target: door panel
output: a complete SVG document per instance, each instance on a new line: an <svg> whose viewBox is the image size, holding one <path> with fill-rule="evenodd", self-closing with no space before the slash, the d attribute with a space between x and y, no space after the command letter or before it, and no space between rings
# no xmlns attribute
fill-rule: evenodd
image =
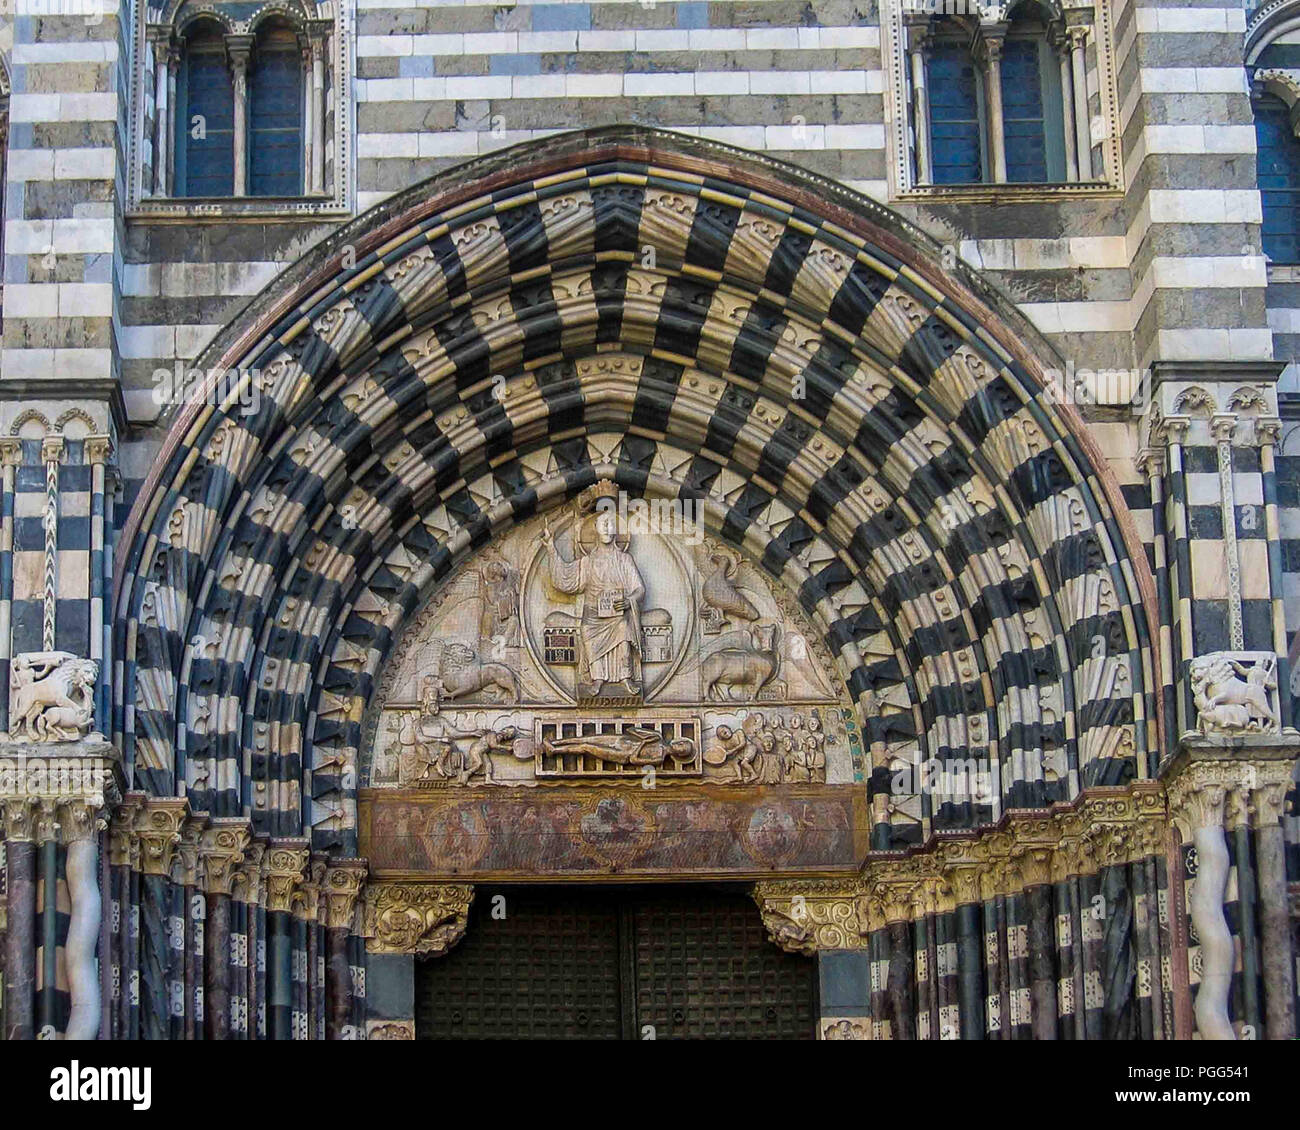
<svg viewBox="0 0 1300 1130"><path fill-rule="evenodd" d="M516 1038L554 1039L617 1038L620 1034L618 905L605 900L549 897L547 890L481 891L475 898L466 937L447 955L424 962L417 970L417 1033L420 1038L469 1039ZM504 919L492 919L492 894L506 894Z"/></svg>
<svg viewBox="0 0 1300 1130"><path fill-rule="evenodd" d="M422 962L417 971L417 1037L435 1039L514 1038L813 1038L817 1013L816 961L783 952L767 940L757 909L746 895L714 888L507 888L479 891L465 939L447 956ZM505 919L492 918L493 895L504 895Z"/></svg>

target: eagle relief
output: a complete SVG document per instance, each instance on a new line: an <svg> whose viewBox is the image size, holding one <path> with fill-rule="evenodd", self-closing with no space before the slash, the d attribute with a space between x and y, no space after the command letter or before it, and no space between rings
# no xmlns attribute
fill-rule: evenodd
<svg viewBox="0 0 1300 1130"><path fill-rule="evenodd" d="M673 499L631 499L612 481L601 479L571 501L510 529L455 571L406 625L381 678L377 707L367 719L363 771L370 786L413 788L534 787L578 783L712 782L729 786L852 782L861 756L849 698L832 659L792 598L738 550L703 533L697 505Z"/></svg>

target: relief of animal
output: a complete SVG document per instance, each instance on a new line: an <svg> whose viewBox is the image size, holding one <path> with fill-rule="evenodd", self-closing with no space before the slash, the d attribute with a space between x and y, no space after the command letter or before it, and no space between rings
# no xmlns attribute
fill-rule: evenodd
<svg viewBox="0 0 1300 1130"><path fill-rule="evenodd" d="M503 692L511 703L519 702L520 692L518 678L512 669L501 662L479 660L472 648L458 643L448 643L444 649L435 678L438 700L453 700L490 689Z"/></svg>
<svg viewBox="0 0 1300 1130"><path fill-rule="evenodd" d="M717 567L703 582L701 590L702 599L705 605L717 610L723 618L730 617L747 621L758 620L759 613L753 604L734 583L739 563L733 556L723 553L710 554L709 561Z"/></svg>
<svg viewBox="0 0 1300 1130"><path fill-rule="evenodd" d="M706 656L701 665L705 696L712 701L754 701L764 687L776 677L779 671L781 630L778 624L756 626L752 631L731 633L724 643Z"/></svg>
<svg viewBox="0 0 1300 1130"><path fill-rule="evenodd" d="M19 655L11 665L12 710L11 717L13 735L41 741L74 741L89 726L93 716L93 695L99 667L95 661L78 657L70 653L56 651Z"/></svg>

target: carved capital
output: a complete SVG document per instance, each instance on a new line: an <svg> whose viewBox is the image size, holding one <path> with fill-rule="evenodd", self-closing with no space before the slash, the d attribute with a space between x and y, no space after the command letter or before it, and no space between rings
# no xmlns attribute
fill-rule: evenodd
<svg viewBox="0 0 1300 1130"><path fill-rule="evenodd" d="M22 441L17 437L2 437L0 441L0 466L9 467L19 467L22 463Z"/></svg>
<svg viewBox="0 0 1300 1130"><path fill-rule="evenodd" d="M93 465L106 463L113 452L113 445L111 437L107 435L93 435L85 438L83 442L86 461Z"/></svg>
<svg viewBox="0 0 1300 1130"><path fill-rule="evenodd" d="M133 831L139 844L140 858L140 870L147 875L167 876L171 870L175 852L181 841L181 827L189 814L188 803L184 798L149 798L138 808Z"/></svg>
<svg viewBox="0 0 1300 1130"><path fill-rule="evenodd" d="M36 839L37 802L30 797L6 798L0 802L0 813L2 811L5 839L10 842L29 842Z"/></svg>
<svg viewBox="0 0 1300 1130"><path fill-rule="evenodd" d="M203 888L207 893L228 895L232 893L236 873L251 842L251 829L247 819L240 817L213 818L203 830L199 843L200 877Z"/></svg>
<svg viewBox="0 0 1300 1130"><path fill-rule="evenodd" d="M262 874L265 891L265 907L268 912L289 912L293 910L295 900L303 883L307 880L306 870L310 856L309 844L305 839L271 840L262 859Z"/></svg>
<svg viewBox="0 0 1300 1130"><path fill-rule="evenodd" d="M1184 445L1187 440L1191 423L1191 417L1187 415L1173 415L1167 417L1152 430L1152 438L1153 442L1164 444L1168 447Z"/></svg>
<svg viewBox="0 0 1300 1130"><path fill-rule="evenodd" d="M353 922L355 909L367 872L367 865L364 860L352 859L334 861L327 866L322 879L321 894L324 901L324 924L331 928L350 928Z"/></svg>
<svg viewBox="0 0 1300 1130"><path fill-rule="evenodd" d="M60 435L46 435L41 442L41 457L43 462L47 464L61 462L65 453L66 445L64 437Z"/></svg>
<svg viewBox="0 0 1300 1130"><path fill-rule="evenodd" d="M1282 422L1279 417L1259 417L1254 422L1254 439L1256 444L1260 446L1276 446L1280 441Z"/></svg>
<svg viewBox="0 0 1300 1130"><path fill-rule="evenodd" d="M1139 451L1135 461L1139 470L1149 479L1164 476L1166 463L1166 454L1163 449L1155 447L1145 447ZM1153 441L1155 436L1153 431Z"/></svg>
<svg viewBox="0 0 1300 1130"><path fill-rule="evenodd" d="M1236 427L1240 419L1237 413L1217 413L1211 417L1210 424L1211 435L1215 442L1222 444L1226 443L1230 444L1233 440Z"/></svg>
<svg viewBox="0 0 1300 1130"><path fill-rule="evenodd" d="M105 810L101 805L82 799L63 801L59 804L58 821L64 844L93 840L107 825Z"/></svg>
<svg viewBox="0 0 1300 1130"><path fill-rule="evenodd" d="M367 887L365 895L365 935L368 940L367 949L373 953L408 953L418 955L443 955L455 946L464 935L474 891L471 884L441 883L381 883Z"/></svg>

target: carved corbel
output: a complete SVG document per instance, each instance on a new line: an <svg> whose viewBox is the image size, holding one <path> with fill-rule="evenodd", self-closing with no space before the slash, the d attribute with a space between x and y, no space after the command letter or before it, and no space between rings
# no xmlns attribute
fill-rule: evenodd
<svg viewBox="0 0 1300 1130"><path fill-rule="evenodd" d="M241 817L213 818L203 830L199 845L202 888L209 894L232 894L236 875L251 841L251 829L247 820Z"/></svg>
<svg viewBox="0 0 1300 1130"><path fill-rule="evenodd" d="M847 880L842 883L830 881L783 881L761 882L755 885L753 896L772 942L788 952L811 954L821 950L864 949L871 927L871 900L862 884L855 880Z"/></svg>
<svg viewBox="0 0 1300 1130"><path fill-rule="evenodd" d="M310 847L305 839L273 840L267 847L262 862L262 875L265 892L265 909L269 912L291 912L302 885L307 879L306 870L310 856Z"/></svg>
<svg viewBox="0 0 1300 1130"><path fill-rule="evenodd" d="M321 891L323 902L324 925L328 928L350 929L354 923L356 906L367 874L367 865L365 859L335 860L326 867L322 880Z"/></svg>
<svg viewBox="0 0 1300 1130"><path fill-rule="evenodd" d="M464 935L474 891L471 884L441 883L382 883L368 886L365 897L365 933L369 953L407 953L417 955L443 955L455 946Z"/></svg>

